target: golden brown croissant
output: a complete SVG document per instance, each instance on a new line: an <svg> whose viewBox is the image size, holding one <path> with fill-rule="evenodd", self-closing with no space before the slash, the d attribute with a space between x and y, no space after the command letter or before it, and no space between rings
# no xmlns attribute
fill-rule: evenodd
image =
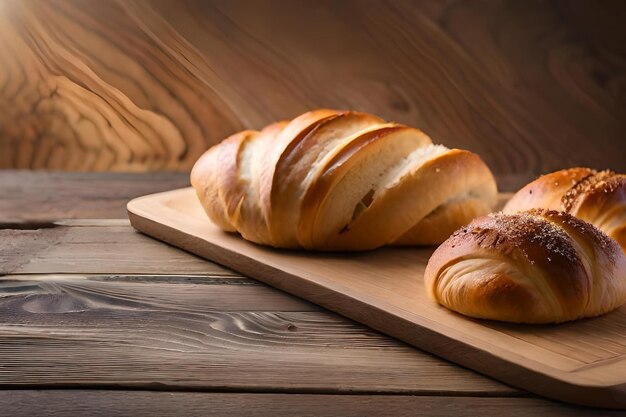
<svg viewBox="0 0 626 417"><path fill-rule="evenodd" d="M425 284L430 296L445 307L471 317L522 323L550 323L567 321L604 314L626 302L626 256L616 242L592 225L563 212L537 209L515 214L493 214L476 219L466 227L457 231L433 253L425 272Z"/></svg>
<svg viewBox="0 0 626 417"><path fill-rule="evenodd" d="M626 175L615 173L611 171L597 171L587 168L572 168L558 171L545 175L530 183L515 194L502 211L509 213L527 210L533 208L543 208L564 211L593 224L618 242L626 253Z"/></svg>
<svg viewBox="0 0 626 417"><path fill-rule="evenodd" d="M289 122L274 123L260 131L245 131L235 134L207 151L196 163L191 174L191 181L205 210L212 221L226 231L237 231L247 240L276 247L324 250L366 250L388 244L407 245L440 243L456 229L478 216L490 212L495 204L497 192L493 176L481 159L473 153L432 144L430 138L418 129L394 123L388 123L373 115L350 111L316 110L302 115Z"/></svg>

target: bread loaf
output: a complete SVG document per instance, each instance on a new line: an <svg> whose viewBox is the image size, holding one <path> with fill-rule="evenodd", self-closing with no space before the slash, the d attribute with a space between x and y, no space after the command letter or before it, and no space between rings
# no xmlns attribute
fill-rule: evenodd
<svg viewBox="0 0 626 417"><path fill-rule="evenodd" d="M514 214L494 214L477 219L455 233L434 252L425 270L425 285L431 297L445 307L471 317L521 323L555 323L595 316L609 312L626 302L626 256L616 242L592 225L566 213L540 209Z"/></svg>
<svg viewBox="0 0 626 417"><path fill-rule="evenodd" d="M302 115L292 120L275 123L259 131L248 130L235 134L207 151L196 163L191 174L191 181L206 212L213 222L226 231L239 232L246 240L281 248L301 248L315 250L365 250L387 245L412 245L441 243L457 228L477 217L491 211L496 201L496 185L491 172L478 156L470 152L432 144L431 139L420 130L396 123L389 123L373 115L350 111L316 110Z"/></svg>
<svg viewBox="0 0 626 417"><path fill-rule="evenodd" d="M534 208L541 208L564 211L593 224L618 242L626 253L626 175L615 173L611 171L597 171L587 168L574 168L557 171L540 177L517 192L502 210L507 213L513 213Z"/></svg>

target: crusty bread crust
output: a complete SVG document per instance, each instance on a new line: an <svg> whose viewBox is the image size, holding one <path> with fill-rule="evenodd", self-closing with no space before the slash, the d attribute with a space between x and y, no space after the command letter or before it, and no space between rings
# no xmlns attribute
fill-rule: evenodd
<svg viewBox="0 0 626 417"><path fill-rule="evenodd" d="M477 219L455 233L434 252L425 270L425 284L431 298L448 308L472 317L520 323L554 323L595 316L609 312L626 302L626 257L617 243L594 226L566 213L541 209L537 209L515 214L494 214Z"/></svg>
<svg viewBox="0 0 626 417"><path fill-rule="evenodd" d="M493 176L482 160L470 152L433 145L431 139L420 130L396 123L388 123L373 115L350 111L316 110L304 114L288 122L278 122L260 131L245 131L234 135L208 150L197 162L191 173L191 182L208 216L225 231L238 231L246 240L281 248L301 248L313 250L367 250L389 244L408 245L440 243L459 226L466 224L475 217L490 212L496 203L497 190Z"/></svg>
<svg viewBox="0 0 626 417"><path fill-rule="evenodd" d="M502 210L507 213L513 213L534 208L543 208L564 211L593 224L608 235L617 241L626 254L626 175L608 171L597 171L587 168L572 168L558 171L544 175L519 190Z"/></svg>

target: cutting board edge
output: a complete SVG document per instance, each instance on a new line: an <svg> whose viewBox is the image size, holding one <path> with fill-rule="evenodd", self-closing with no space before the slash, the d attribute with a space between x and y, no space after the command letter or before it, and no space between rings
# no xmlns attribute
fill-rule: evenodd
<svg viewBox="0 0 626 417"><path fill-rule="evenodd" d="M307 281L303 287L302 279L272 266L263 264L252 258L210 242L152 218L142 208L143 203L153 204L161 198L188 191L190 187L135 198L128 203L127 208L131 225L137 230L147 235L204 258L221 264L295 296L306 299L332 311L440 357L506 383L540 395L575 404L607 408L626 409L626 381L615 384L586 384L576 381L576 372L566 372L553 368L541 372L507 360L480 348L439 333L434 329L420 326L419 336L413 331L393 331L379 323L390 320L406 322L403 326L414 327L418 325L345 294L334 293L334 301L341 297L351 306L359 306L357 310L340 308L321 299L300 296L297 291L307 287L315 288L315 292L324 293L325 288L320 284ZM437 346L445 346L451 342L464 350L463 355L459 355L459 348L451 349L454 353L440 350ZM280 275L280 279L270 276L269 272ZM262 265L266 268L253 268L252 264ZM425 333L428 337L426 344L422 338ZM369 316L369 320L362 320L362 316ZM371 321L373 316L378 321ZM250 269L245 265L250 263Z"/></svg>

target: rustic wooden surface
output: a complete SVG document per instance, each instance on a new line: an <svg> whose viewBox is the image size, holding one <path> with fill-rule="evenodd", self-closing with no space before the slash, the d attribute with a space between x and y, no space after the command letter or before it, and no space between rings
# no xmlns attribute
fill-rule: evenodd
<svg viewBox="0 0 626 417"><path fill-rule="evenodd" d="M81 415L110 417L143 416L208 416L241 417L265 415L279 417L361 417L365 416L398 417L421 416L430 417L465 416L499 417L504 416L518 417L529 416L580 417L592 415L596 417L616 417L624 414L618 411L593 410L552 403L532 398L492 398L436 396L363 395L284 394L274 393L258 394L178 392L160 393L141 391L117 391L83 390L61 391L56 390L34 391L0 391L0 406L7 415L18 417L31 417L32 403L45 404L45 414L52 417Z"/></svg>
<svg viewBox="0 0 626 417"><path fill-rule="evenodd" d="M73 170L187 170L205 148L241 128L258 128L315 107L354 108L421 127L438 142L479 152L501 180L521 174L524 182L540 173L574 165L626 169L626 111L626 2L620 0L444 1L438 0L338 1L160 0L5 0L0 10L0 167L46 168Z"/></svg>
<svg viewBox="0 0 626 417"><path fill-rule="evenodd" d="M234 269L239 272L350 318L400 340L514 386L548 397L576 404L626 409L626 306L601 317L556 325L536 326L469 320L434 303L427 296L422 275L434 248L382 248L372 252L335 254L274 250L250 243L233 234L226 234L217 226L209 222L193 188L185 188L137 198L127 204L131 225L143 233ZM500 193L501 206L511 196Z"/></svg>
<svg viewBox="0 0 626 417"><path fill-rule="evenodd" d="M50 172L45 174L23 170L16 171L4 170L0 176L0 188L3 192L0 199L0 223L14 223L12 227L19 227L19 223L25 223L20 227L44 226L60 219L73 219L77 218L104 219L112 218L126 219L126 202L132 198L148 193L189 186L189 178L188 174L156 173L139 176L126 173L111 173L106 176L106 188L98 187L98 180L103 178L101 174L91 173L73 173L70 177L66 174Z"/></svg>
<svg viewBox="0 0 626 417"><path fill-rule="evenodd" d="M89 219L93 212L89 202L93 197L91 187L82 187L84 174L23 173L25 178L49 190L49 227L37 228L40 213L33 212L33 223L19 206L0 205L0 275L0 389L0 408L9 415L32 415L44 404L50 415L123 415L134 409L133 415L176 414L200 415L214 409L217 415L293 415L296 408L303 411L298 415L503 415L530 416L546 414L568 416L619 414L575 407L535 397L425 353L306 302L134 232L125 218ZM160 184L147 174L125 176L126 186L114 198L165 190L181 179L178 174L163 174ZM120 180L116 174L91 174L90 183L104 195L112 195ZM20 180L20 173L0 171L0 196L7 196L8 178ZM39 187L22 190L23 206L41 200ZM110 218L123 211L123 202L108 208ZM18 228L2 219L22 218ZM80 219L83 202L86 218ZM54 199L55 189L62 198Z"/></svg>

